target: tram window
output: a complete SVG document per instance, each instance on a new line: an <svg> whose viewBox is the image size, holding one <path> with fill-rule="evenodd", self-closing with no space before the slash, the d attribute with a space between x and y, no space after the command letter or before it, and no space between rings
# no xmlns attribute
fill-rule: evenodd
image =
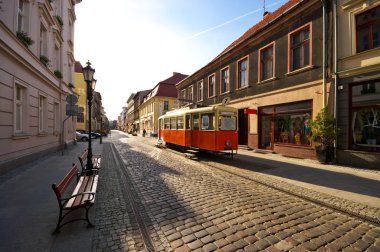
<svg viewBox="0 0 380 252"><path fill-rule="evenodd" d="M213 130L215 129L214 124L214 120L215 114L211 113L206 113L208 114L202 114L202 124L201 129L204 130Z"/></svg>
<svg viewBox="0 0 380 252"><path fill-rule="evenodd" d="M164 118L164 129L170 129L170 122L169 118Z"/></svg>
<svg viewBox="0 0 380 252"><path fill-rule="evenodd" d="M191 129L191 121L190 117L191 119L190 115L186 115L185 128L185 129L189 130L187 129Z"/></svg>
<svg viewBox="0 0 380 252"><path fill-rule="evenodd" d="M170 129L176 129L176 118L172 117L174 118L170 118Z"/></svg>
<svg viewBox="0 0 380 252"><path fill-rule="evenodd" d="M177 117L177 129L184 129L184 122L183 117Z"/></svg>
<svg viewBox="0 0 380 252"><path fill-rule="evenodd" d="M199 116L198 114L194 114L192 115L193 119L193 130L199 130Z"/></svg>
<svg viewBox="0 0 380 252"><path fill-rule="evenodd" d="M220 116L219 119L219 129L222 130L236 130L236 117L234 116Z"/></svg>

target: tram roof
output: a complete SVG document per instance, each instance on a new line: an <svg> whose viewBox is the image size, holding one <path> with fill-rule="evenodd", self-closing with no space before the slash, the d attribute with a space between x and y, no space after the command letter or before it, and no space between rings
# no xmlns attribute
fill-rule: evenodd
<svg viewBox="0 0 380 252"><path fill-rule="evenodd" d="M224 111L236 111L236 108L220 105L213 105L215 106L210 106L192 109L188 108L183 108L167 112L166 114L159 117L160 118L165 118L169 117L178 116L185 114L195 113L206 112L215 111L215 110L223 108Z"/></svg>

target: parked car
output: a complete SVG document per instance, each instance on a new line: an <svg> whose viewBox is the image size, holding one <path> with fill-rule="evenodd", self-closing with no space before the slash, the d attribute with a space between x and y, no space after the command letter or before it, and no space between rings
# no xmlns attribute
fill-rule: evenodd
<svg viewBox="0 0 380 252"><path fill-rule="evenodd" d="M76 137L77 141L88 141L88 134L83 133L76 131Z"/></svg>
<svg viewBox="0 0 380 252"><path fill-rule="evenodd" d="M100 134L95 132L91 132L91 137L96 139L97 138L98 138L102 135ZM88 131L86 130L75 130L78 132L83 134L87 134L88 137Z"/></svg>

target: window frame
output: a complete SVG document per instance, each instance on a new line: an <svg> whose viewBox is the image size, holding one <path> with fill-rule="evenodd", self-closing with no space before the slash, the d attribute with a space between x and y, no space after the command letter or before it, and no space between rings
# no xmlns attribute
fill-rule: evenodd
<svg viewBox="0 0 380 252"><path fill-rule="evenodd" d="M271 80L277 77L275 73L276 69L275 65L276 61L275 44L276 44L275 41L274 41L259 49L258 54L258 81L261 82ZM272 56L271 60L272 64L272 76L269 77L265 79L263 79L263 68L264 70L263 64L265 63L263 57L263 52L264 52L272 47Z"/></svg>
<svg viewBox="0 0 380 252"><path fill-rule="evenodd" d="M47 133L47 120L48 122L47 113L47 107L48 105L47 100L47 96L42 94L39 94L38 99L38 129L40 134L43 134Z"/></svg>
<svg viewBox="0 0 380 252"><path fill-rule="evenodd" d="M312 62L313 62L312 54L313 42L312 22L309 22L288 33L288 73L294 72L297 71L313 66ZM309 45L309 64L299 67L301 68L293 69L293 50L292 39L294 35L306 30L307 29L309 29L309 37L308 41ZM303 42L301 44L301 48L302 47L307 43Z"/></svg>
<svg viewBox="0 0 380 252"><path fill-rule="evenodd" d="M203 82L204 84L203 80L201 80L197 82L197 99L198 103L199 101L203 101Z"/></svg>
<svg viewBox="0 0 380 252"><path fill-rule="evenodd" d="M216 96L216 89L215 84L216 86L216 80L215 73L214 73L210 75L209 75L207 79L208 79L208 98L212 98ZM213 87L212 89L213 93L214 94L210 95L210 79L213 79Z"/></svg>
<svg viewBox="0 0 380 252"><path fill-rule="evenodd" d="M378 5L373 7L359 13L355 14L354 19L355 24L354 27L355 31L356 53L364 52L375 48L379 48L380 46L380 42L377 47L373 47L373 26L378 25L380 26L380 17L377 19L369 21L365 24L358 25L358 21L357 20L359 16L365 13L369 13L376 8L378 8L380 12L380 5ZM364 50L359 51L359 45L358 40L359 42L358 34L358 30L363 30L366 29L368 37L369 48Z"/></svg>
<svg viewBox="0 0 380 252"><path fill-rule="evenodd" d="M228 65L220 70L220 94L226 94L230 92L230 68ZM227 73L227 77L224 76L224 73ZM226 90L224 90L224 86L226 86ZM225 83L225 81L226 77L227 79Z"/></svg>
<svg viewBox="0 0 380 252"><path fill-rule="evenodd" d="M194 94L193 94L194 92L193 85L191 85L187 88L188 92L188 95L187 93L188 99L188 103L193 103L194 99Z"/></svg>
<svg viewBox="0 0 380 252"><path fill-rule="evenodd" d="M13 106L14 112L13 117L14 125L13 130L14 134L22 134L26 132L27 124L27 86L23 85L18 82L17 82L15 83L14 84L14 89ZM20 90L20 100L17 100L17 88L21 89ZM20 121L19 126L20 124L20 129L17 128L17 119L21 120ZM18 105L20 108L20 112L18 115L17 110Z"/></svg>
<svg viewBox="0 0 380 252"><path fill-rule="evenodd" d="M244 89L249 87L249 55L247 55L237 60L237 65L236 70L237 68L236 85L236 90ZM246 73L245 76L246 82L244 86L241 86L241 76L240 63L244 61L247 61L246 70L245 69Z"/></svg>

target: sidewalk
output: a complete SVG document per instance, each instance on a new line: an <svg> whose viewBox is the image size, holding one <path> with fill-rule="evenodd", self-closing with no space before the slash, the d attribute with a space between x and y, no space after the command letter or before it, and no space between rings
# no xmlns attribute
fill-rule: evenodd
<svg viewBox="0 0 380 252"><path fill-rule="evenodd" d="M58 183L65 175L71 167L71 163L77 163L79 166L78 155L88 147L88 142L79 142L64 151L64 155L59 151L37 160L30 165L24 166L0 176L0 192L0 251L91 251L92 236L93 228L86 228L87 223L83 221L74 222L63 228L58 235L51 235L55 228L58 219L59 209L56 197L51 187L52 183ZM92 142L93 150L93 154L102 154L103 147L97 139ZM94 214L95 206L90 211L90 219L94 221Z"/></svg>

